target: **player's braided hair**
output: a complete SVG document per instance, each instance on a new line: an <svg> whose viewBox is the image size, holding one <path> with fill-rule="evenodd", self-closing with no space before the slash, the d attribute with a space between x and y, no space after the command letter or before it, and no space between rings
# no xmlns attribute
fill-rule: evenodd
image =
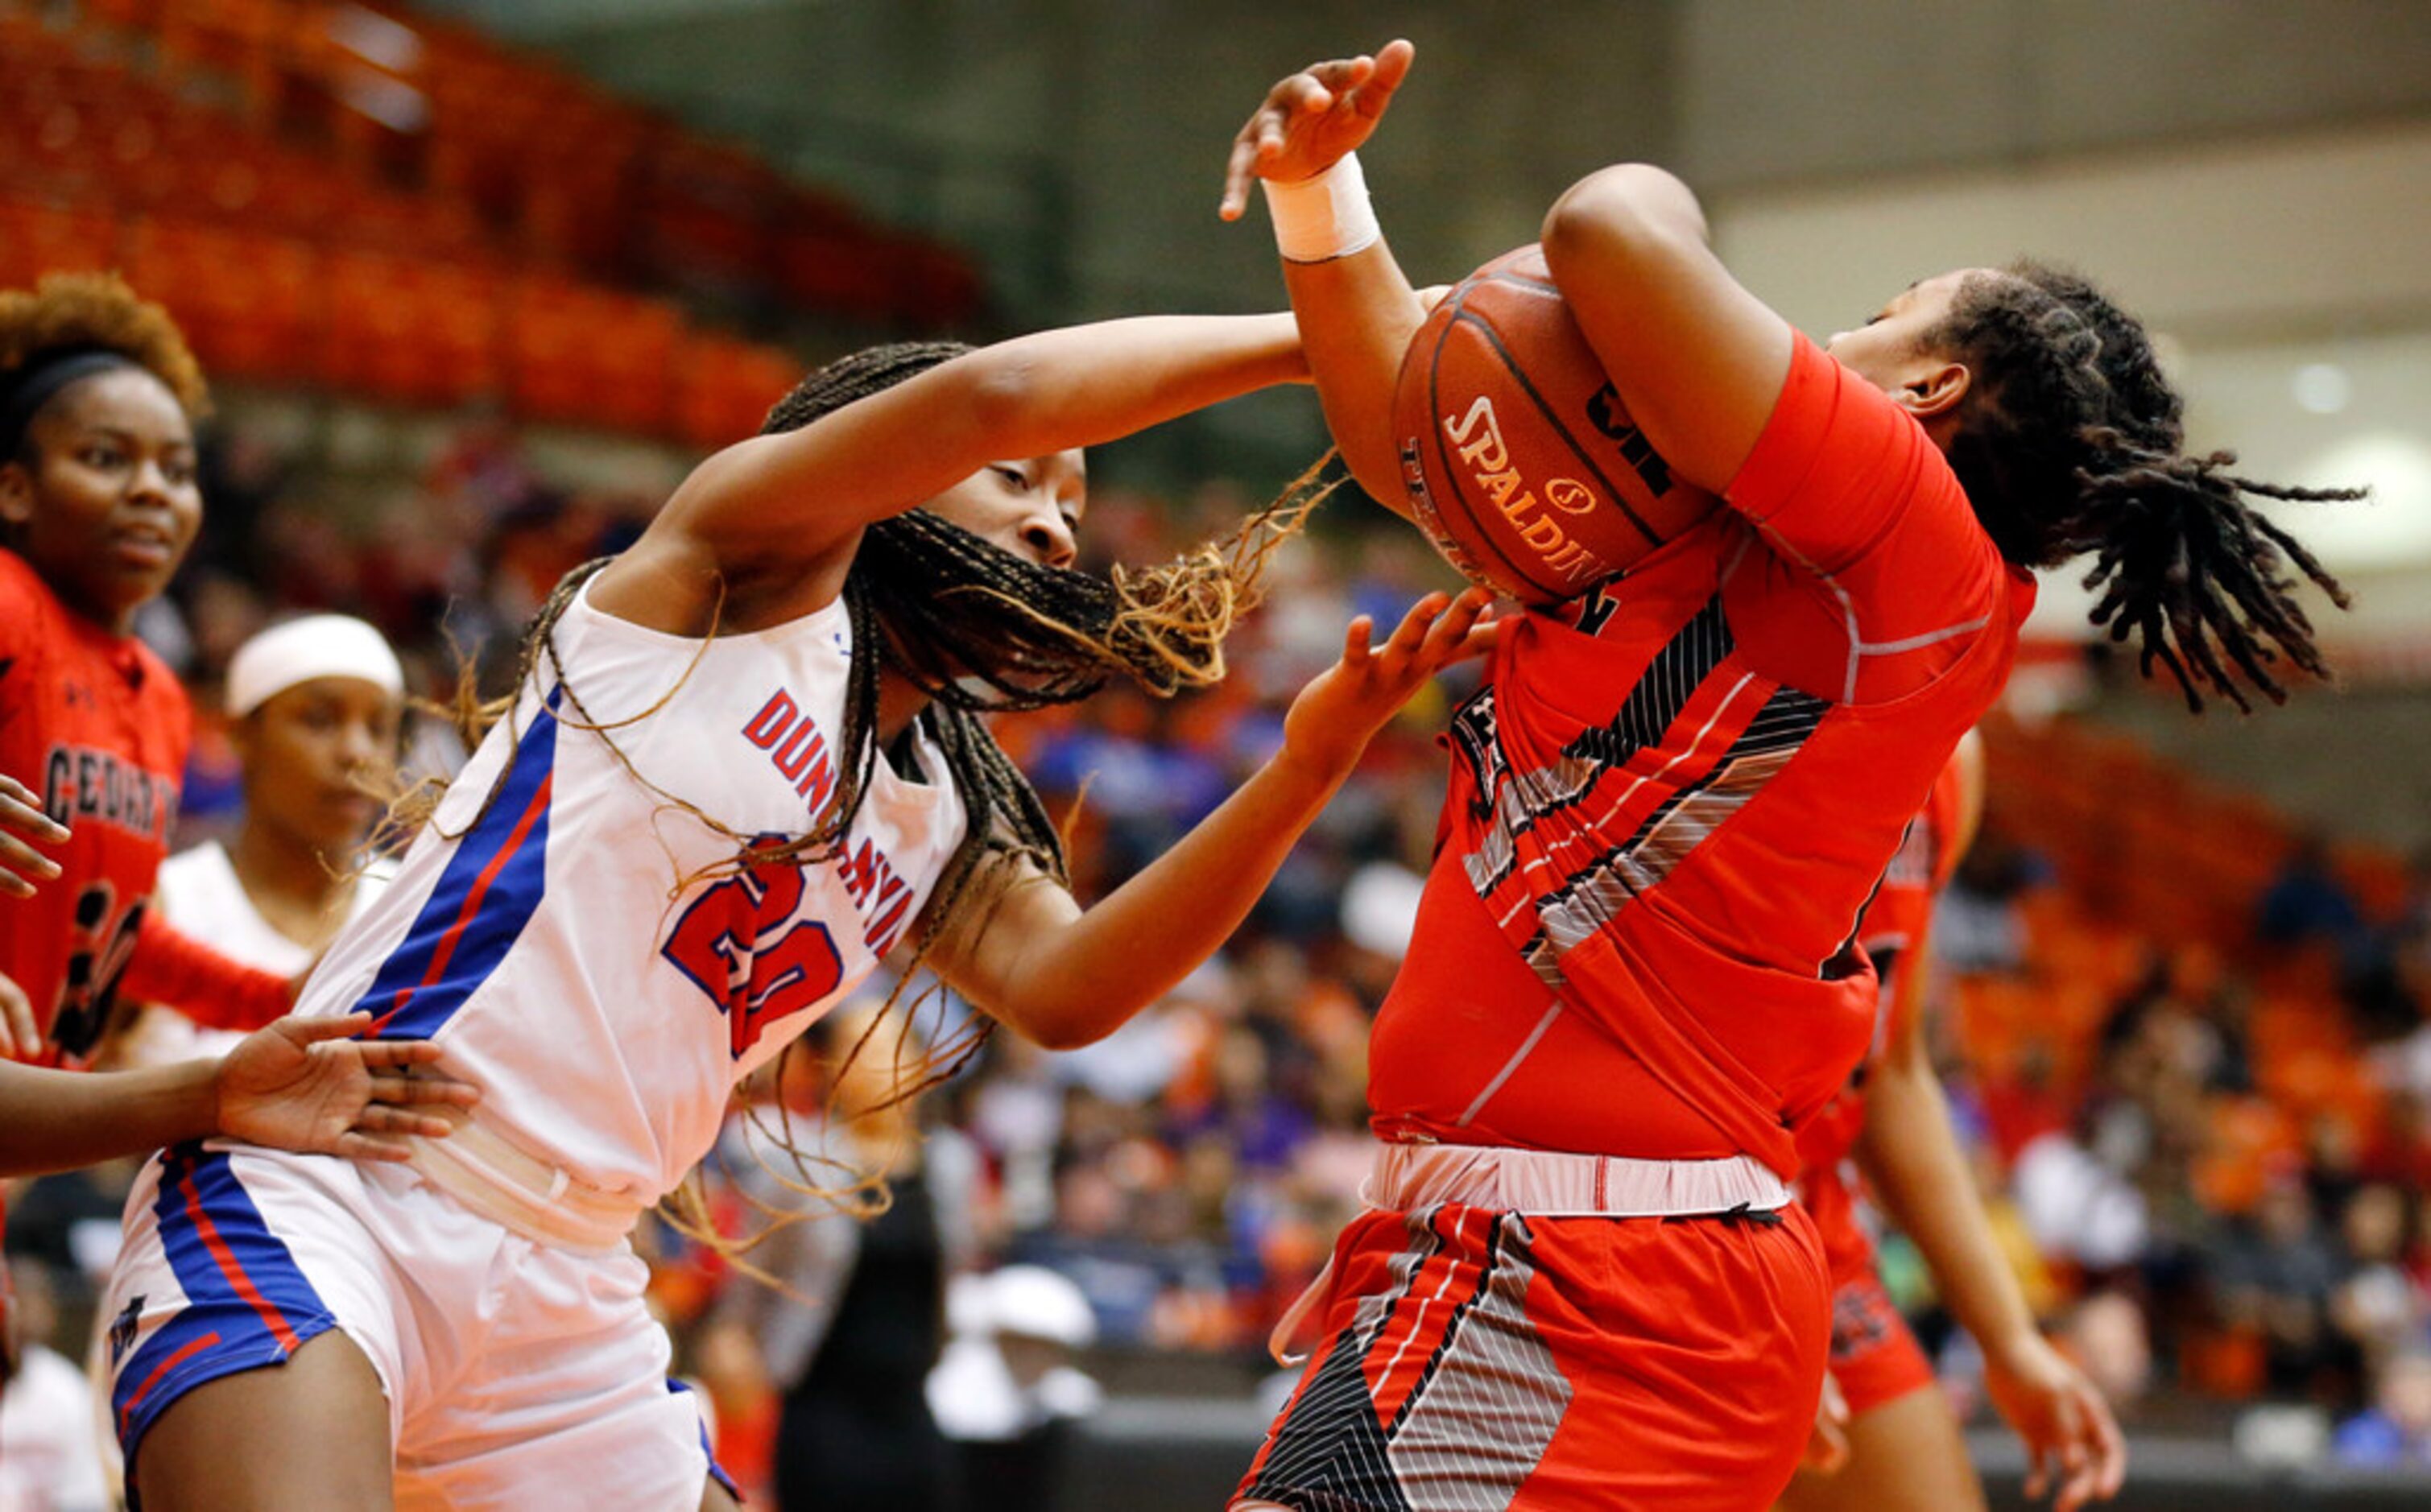
<svg viewBox="0 0 2431 1512"><path fill-rule="evenodd" d="M2304 490L2233 475L2233 452L2184 453L2181 399L2166 379L2143 327L2078 275L2024 260L1999 274L1970 277L1926 344L1963 359L1975 375L1948 459L1985 528L2010 563L2051 567L2087 552L2095 557L2086 583L2102 594L2090 614L2117 642L2138 633L2142 672L2165 664L2197 712L2210 690L2251 711L2242 680L2276 703L2287 696L2271 666L2282 658L2315 678L2328 675L2287 566L2290 563L2343 609L2350 601L2343 588L2296 539L2246 503L2243 496L2291 500L2354 500L2363 490Z"/></svg>

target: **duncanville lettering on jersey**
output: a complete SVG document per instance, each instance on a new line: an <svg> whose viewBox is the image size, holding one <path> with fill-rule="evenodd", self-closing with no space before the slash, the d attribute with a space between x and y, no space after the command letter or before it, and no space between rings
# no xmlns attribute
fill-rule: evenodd
<svg viewBox="0 0 2431 1512"><path fill-rule="evenodd" d="M1540 555L1544 565L1570 584L1607 577L1611 569L1578 541L1571 539L1529 488L1511 461L1490 396L1481 394L1464 414L1440 419L1447 436L1458 449L1461 462L1470 469L1476 486L1511 523L1524 545ZM1594 494L1577 480L1561 477L1545 484L1546 496L1568 512L1578 513L1593 507Z"/></svg>
<svg viewBox="0 0 2431 1512"><path fill-rule="evenodd" d="M54 746L45 757L43 808L54 821L63 824L93 819L165 844L176 813L178 792L176 781L124 761L113 752L80 747Z"/></svg>
<svg viewBox="0 0 2431 1512"><path fill-rule="evenodd" d="M780 689L773 694L741 731L746 739L768 753L775 769L805 798L813 819L824 813L836 788L835 765L827 743L812 719L790 694ZM913 889L898 875L888 858L864 837L856 846L838 851L837 874L854 903L870 921L863 933L870 949L880 956L893 948L909 923Z"/></svg>
<svg viewBox="0 0 2431 1512"><path fill-rule="evenodd" d="M813 820L824 812L837 786L835 766L824 738L792 696L780 688L743 729L744 737L769 754L777 770L804 798Z"/></svg>

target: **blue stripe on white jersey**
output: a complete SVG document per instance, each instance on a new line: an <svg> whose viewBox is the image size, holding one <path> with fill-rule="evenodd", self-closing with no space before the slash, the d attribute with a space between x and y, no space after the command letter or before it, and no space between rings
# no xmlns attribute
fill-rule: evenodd
<svg viewBox="0 0 2431 1512"><path fill-rule="evenodd" d="M505 780L458 847L400 943L389 953L356 1008L376 1015L373 1033L381 1037L426 1038L437 1033L503 961L545 895L548 815L562 689L553 689L518 744Z"/></svg>

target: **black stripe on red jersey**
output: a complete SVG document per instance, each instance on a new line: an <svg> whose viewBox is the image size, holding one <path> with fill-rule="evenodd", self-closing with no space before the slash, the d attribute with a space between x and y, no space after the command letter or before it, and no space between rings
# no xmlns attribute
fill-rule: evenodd
<svg viewBox="0 0 2431 1512"><path fill-rule="evenodd" d="M1629 838L1572 873L1565 882L1534 902L1540 927L1521 950L1542 980L1558 984L1558 957L1612 921L1629 901L1658 884L1789 764L1833 705L1827 700L1790 687L1777 688L1711 769L1667 798Z"/></svg>
<svg viewBox="0 0 2431 1512"><path fill-rule="evenodd" d="M1545 767L1514 774L1502 760L1495 737L1490 686L1465 707L1466 728L1456 719L1456 738L1467 747L1477 795L1471 805L1473 816L1484 818L1498 805L1502 815L1484 853L1469 858L1468 869L1473 887L1482 895L1501 883L1517 859L1511 841L1544 818L1584 799L1605 772L1659 745L1697 690L1732 653L1735 643L1717 594L1656 653L1609 724L1580 732L1564 748L1558 761Z"/></svg>
<svg viewBox="0 0 2431 1512"><path fill-rule="evenodd" d="M1366 1372L1366 1359L1426 1265L1445 1247L1432 1221L1440 1207L1404 1216L1413 1242L1391 1261L1392 1285L1383 1293L1362 1298L1350 1326L1342 1330L1274 1426L1245 1494L1296 1506L1408 1512L1410 1505L1386 1456L1387 1439Z"/></svg>
<svg viewBox="0 0 2431 1512"><path fill-rule="evenodd" d="M1657 745L1698 688L1735 648L1735 639L1724 614L1721 597L1717 594L1659 650L1608 725L1583 731L1565 747L1564 755L1588 759L1605 765L1620 765L1641 749Z"/></svg>
<svg viewBox="0 0 2431 1512"><path fill-rule="evenodd" d="M1489 813L1505 771L1497 732L1495 689L1490 682L1468 699L1450 716L1446 736L1454 754L1467 764L1472 795L1469 804L1473 817L1483 818Z"/></svg>

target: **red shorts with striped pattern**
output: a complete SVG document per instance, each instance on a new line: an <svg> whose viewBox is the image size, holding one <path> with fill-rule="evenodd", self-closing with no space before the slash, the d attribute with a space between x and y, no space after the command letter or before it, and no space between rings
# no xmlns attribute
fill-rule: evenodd
<svg viewBox="0 0 2431 1512"><path fill-rule="evenodd" d="M1366 1212L1338 1240L1323 1339L1235 1495L1235 1505L1271 1504L1316 1512L1426 1512L1505 1507L1538 1512L1639 1505L1717 1512L1766 1508L1794 1472L1813 1421L1828 1344L1828 1285L1815 1230L1802 1208L1752 1218L1636 1218L1532 1216L1451 1203L1409 1213Z"/></svg>
<svg viewBox="0 0 2431 1512"><path fill-rule="evenodd" d="M1909 1325L1890 1300L1879 1277L1874 1249L1857 1218L1855 1201L1838 1166L1831 1165L1808 1172L1802 1180L1802 1200L1820 1235L1832 1288L1829 1368L1853 1417L1935 1384L1934 1369Z"/></svg>

